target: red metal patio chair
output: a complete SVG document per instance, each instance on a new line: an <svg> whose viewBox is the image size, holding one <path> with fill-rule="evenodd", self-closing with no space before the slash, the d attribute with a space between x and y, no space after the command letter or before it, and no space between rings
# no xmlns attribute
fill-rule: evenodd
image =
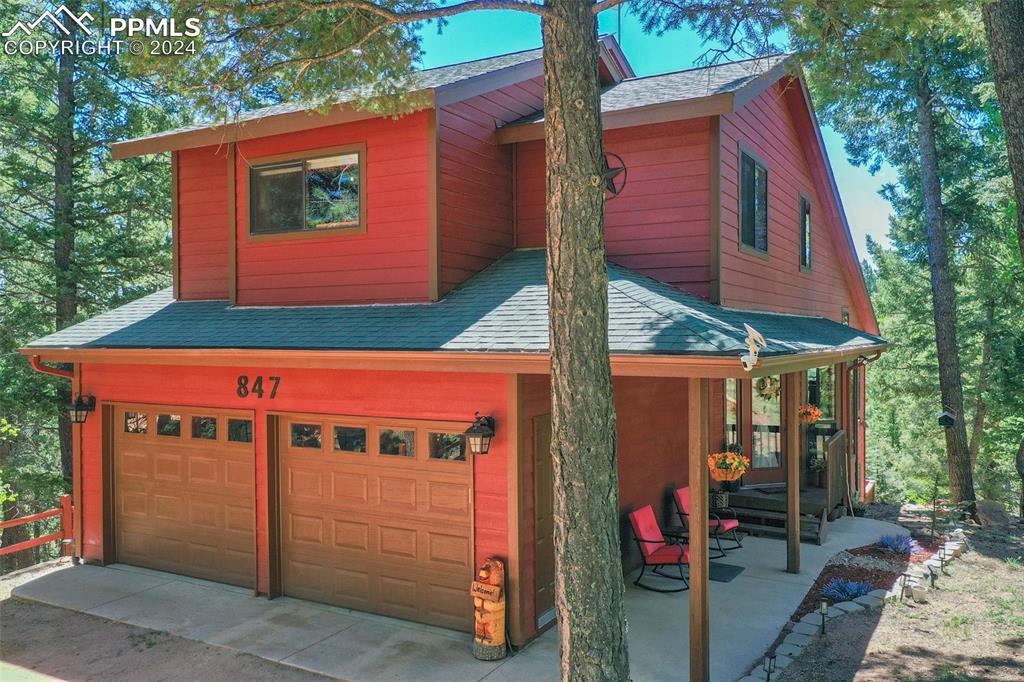
<svg viewBox="0 0 1024 682"><path fill-rule="evenodd" d="M634 584L639 587L652 591L666 593L680 592L690 588L682 567L689 563L689 547L679 543L682 537L670 534L667 538L658 525L652 506L648 505L629 513L629 518L637 544L643 558L642 568ZM676 589L667 589L654 587L640 583L648 567L652 567L653 572L662 577L674 580L682 580L684 587ZM662 573L660 569L666 566L675 566L679 573L678 577Z"/></svg>
<svg viewBox="0 0 1024 682"><path fill-rule="evenodd" d="M735 510L728 507L720 507L709 513L708 528L711 536L715 541L719 555L709 558L720 558L726 556L726 551L730 551L743 547L738 534L739 523ZM684 527L689 528L689 517L691 509L690 498L690 489L688 485L675 490L673 495L680 520ZM731 537L726 539L736 543L732 546L722 547L721 538L724 533L731 533ZM722 518L723 515L729 515L729 518Z"/></svg>

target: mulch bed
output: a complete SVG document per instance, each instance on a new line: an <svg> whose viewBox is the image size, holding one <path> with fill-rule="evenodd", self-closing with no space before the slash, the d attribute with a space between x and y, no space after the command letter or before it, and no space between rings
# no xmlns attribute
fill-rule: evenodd
<svg viewBox="0 0 1024 682"><path fill-rule="evenodd" d="M797 621L805 614L819 611L820 596L823 589L833 578L848 580L865 581L871 584L873 589L889 589L903 571L877 569L846 565L836 564L826 566L806 595L804 599L791 617L792 621Z"/></svg>
<svg viewBox="0 0 1024 682"><path fill-rule="evenodd" d="M871 557L895 563L906 562L908 559L905 555L897 555L883 550L874 545L865 546L846 550L851 555ZM941 542L925 541L920 538L916 538L922 550L909 556L909 562L911 564L921 564L926 561L938 551L942 544Z"/></svg>
<svg viewBox="0 0 1024 682"><path fill-rule="evenodd" d="M822 590L834 578L869 582L874 589L889 589L910 564L922 564L938 551L941 543L927 540L917 537L922 550L912 555L900 555L885 551L873 544L845 550L847 554L857 557L872 559L879 563L889 564L891 568L858 566L841 563L831 563L826 565L791 618L795 622L805 614L818 611Z"/></svg>

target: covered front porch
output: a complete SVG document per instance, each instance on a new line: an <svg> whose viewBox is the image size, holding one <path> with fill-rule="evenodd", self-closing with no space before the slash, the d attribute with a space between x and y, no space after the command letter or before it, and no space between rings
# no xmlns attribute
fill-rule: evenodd
<svg viewBox="0 0 1024 682"><path fill-rule="evenodd" d="M558 671L558 637L552 628L514 655L499 662L476 661L471 655L468 634L291 598L265 600L242 588L117 564L106 567L83 565L62 567L15 587L13 596L213 644L328 675L356 681L380 679L430 681L553 679ZM777 565L786 544L770 538L747 538L744 549L730 553L728 561L745 569L730 583L711 582L708 591L710 646L709 679L734 682L756 664L795 609L829 557L843 549L869 544L882 534L899 532L899 526L874 520L847 517L836 521L825 545L803 547L801 574L788 574ZM658 594L635 588L627 576L625 601L628 621L632 678L638 681L686 678L690 663L688 616L692 593ZM7 650L3 662L59 677L64 671L47 668L47 656ZM65 646L57 631L52 646ZM751 604L757 604L757 618L751 618Z"/></svg>

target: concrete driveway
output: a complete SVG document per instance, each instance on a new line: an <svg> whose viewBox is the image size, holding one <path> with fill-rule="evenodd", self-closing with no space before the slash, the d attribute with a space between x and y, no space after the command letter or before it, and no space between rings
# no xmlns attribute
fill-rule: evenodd
<svg viewBox="0 0 1024 682"><path fill-rule="evenodd" d="M479 662L470 655L469 635L290 598L256 599L249 590L120 564L103 568L86 565L59 569L15 587L14 596L229 648L318 673L349 680L545 680L558 678L558 644L556 634L550 630L515 656L498 662ZM829 525L829 540L824 546L801 545L801 574L785 574L785 542L770 539L746 538L743 549L732 552L720 562L746 567L731 583L710 583L712 643L711 679L731 682L743 676L774 640L830 556L843 549L872 543L880 534L904 532L899 526L881 521L847 517ZM688 669L688 593L658 594L627 586L626 597L632 676L637 681L684 678Z"/></svg>

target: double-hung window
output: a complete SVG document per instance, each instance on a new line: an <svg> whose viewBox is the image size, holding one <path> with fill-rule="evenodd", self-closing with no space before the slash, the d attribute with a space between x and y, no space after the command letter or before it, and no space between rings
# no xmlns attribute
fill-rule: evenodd
<svg viewBox="0 0 1024 682"><path fill-rule="evenodd" d="M250 233L256 235L329 230L357 230L365 227L365 197L361 167L364 157L362 149L349 148L345 150L329 150L304 158L271 160L251 166L249 175Z"/></svg>
<svg viewBox="0 0 1024 682"><path fill-rule="evenodd" d="M741 214L741 243L745 246L760 252L768 252L768 173L765 167L748 154L741 152L740 202Z"/></svg>

